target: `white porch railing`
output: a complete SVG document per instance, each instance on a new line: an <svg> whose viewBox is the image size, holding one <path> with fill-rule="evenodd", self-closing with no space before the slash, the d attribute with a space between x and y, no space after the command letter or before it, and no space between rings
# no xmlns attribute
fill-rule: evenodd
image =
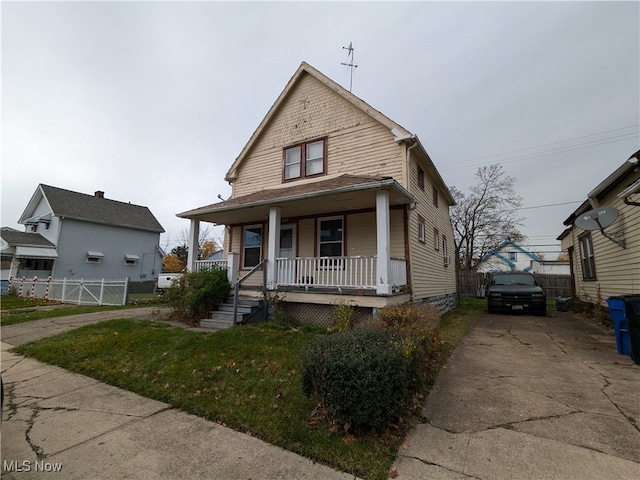
<svg viewBox="0 0 640 480"><path fill-rule="evenodd" d="M216 268L225 269L227 268L227 260L196 260L195 263L195 271L199 271L204 270Z"/></svg>
<svg viewBox="0 0 640 480"><path fill-rule="evenodd" d="M276 259L276 280L277 286L320 287L337 287L367 289L375 289L377 285L376 264L377 256L346 256L344 257L310 257L280 258ZM402 259L391 258L391 284L398 287L406 284L406 261Z"/></svg>
<svg viewBox="0 0 640 480"><path fill-rule="evenodd" d="M371 289L375 290L377 286L377 256L312 257L276 258L276 287L286 286L299 287L319 287ZM389 283L394 287L398 288L407 284L406 260L399 258L391 258L391 266ZM200 260L195 262L195 271L213 268L228 268L227 260Z"/></svg>

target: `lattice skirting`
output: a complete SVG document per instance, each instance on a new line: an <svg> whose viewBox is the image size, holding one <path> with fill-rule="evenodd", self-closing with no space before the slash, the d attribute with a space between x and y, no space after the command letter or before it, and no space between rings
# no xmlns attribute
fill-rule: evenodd
<svg viewBox="0 0 640 480"><path fill-rule="evenodd" d="M333 305L308 304L304 303L285 303L283 306L283 312L285 316L301 324L325 326L332 326L335 322L333 314ZM358 323L370 321L372 317L372 307L355 307L355 312L354 323Z"/></svg>

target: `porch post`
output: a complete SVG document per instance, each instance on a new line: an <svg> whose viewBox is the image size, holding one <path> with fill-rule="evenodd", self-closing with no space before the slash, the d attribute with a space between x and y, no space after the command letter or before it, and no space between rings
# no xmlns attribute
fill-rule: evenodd
<svg viewBox="0 0 640 480"><path fill-rule="evenodd" d="M239 254L237 253L229 252L227 258L227 275L229 282L233 287L237 281L238 277L239 263Z"/></svg>
<svg viewBox="0 0 640 480"><path fill-rule="evenodd" d="M281 211L280 207L271 207L269 213L269 222L268 245L267 260L266 264L267 272L267 290L273 290L277 287L276 268L276 259L278 255L280 244L280 233Z"/></svg>
<svg viewBox="0 0 640 480"><path fill-rule="evenodd" d="M390 295L392 292L392 286L389 281L391 269L390 248L390 225L389 192L386 190L381 190L376 193L376 208L377 248L377 280L376 293L379 295Z"/></svg>
<svg viewBox="0 0 640 480"><path fill-rule="evenodd" d="M195 271L195 262L198 258L198 247L199 234L200 222L191 218L190 223L188 251L187 265L186 266L187 270L192 272Z"/></svg>

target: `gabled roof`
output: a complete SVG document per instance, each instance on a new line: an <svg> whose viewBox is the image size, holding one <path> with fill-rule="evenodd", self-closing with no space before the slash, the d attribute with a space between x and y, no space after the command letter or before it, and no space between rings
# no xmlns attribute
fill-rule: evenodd
<svg viewBox="0 0 640 480"><path fill-rule="evenodd" d="M2 227L0 230L0 237L10 246L23 246L46 247L55 247L55 245L38 233L26 232L21 232L9 227Z"/></svg>
<svg viewBox="0 0 640 480"><path fill-rule="evenodd" d="M515 249L528 256L533 260L537 261L541 261L541 259L535 255L525 249L512 240L506 240L501 243L498 247L484 255L479 263L481 263L487 260L491 257L494 256L511 267L515 267L515 263L511 262L508 258L500 254L500 251L505 248L503 247L510 246Z"/></svg>
<svg viewBox="0 0 640 480"><path fill-rule="evenodd" d="M71 191L56 187L40 184L19 220L20 224L26 224L43 219L39 216L34 217L34 211L42 199L46 201L55 216L100 224L124 227L161 233L165 231L148 208L123 202L107 199L101 196L89 195Z"/></svg>
<svg viewBox="0 0 640 480"><path fill-rule="evenodd" d="M446 185L417 136L412 134L406 129L383 114L307 63L302 62L248 141L224 177L226 181L232 183L237 177L237 170L271 121L276 116L289 94L306 74L311 76L345 100L393 132L397 141L416 141L420 155L424 158L427 165L428 172L438 185L449 205L455 205L455 201Z"/></svg>
<svg viewBox="0 0 640 480"><path fill-rule="evenodd" d="M566 226L571 226L577 217L590 210L602 206L600 203L603 198L615 189L621 188L622 190L618 196L622 198L637 193L640 187L637 179L628 185L629 179L638 167L638 160L640 157L640 150L632 155L620 166L592 190L588 193L587 198L563 223Z"/></svg>
<svg viewBox="0 0 640 480"><path fill-rule="evenodd" d="M232 182L236 177L236 171L246 156L272 119L274 118L292 89L298 84L304 75L310 75L353 105L372 117L379 122L389 128L398 130L404 136L410 135L407 130L378 111L307 63L303 61L265 116L244 147L230 168L225 177L225 181Z"/></svg>

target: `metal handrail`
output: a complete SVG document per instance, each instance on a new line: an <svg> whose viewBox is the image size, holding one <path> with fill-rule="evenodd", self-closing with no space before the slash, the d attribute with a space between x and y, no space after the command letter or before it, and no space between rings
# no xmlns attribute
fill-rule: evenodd
<svg viewBox="0 0 640 480"><path fill-rule="evenodd" d="M239 293L239 289L241 284L258 270L261 269L263 270L263 290L266 301L266 259L264 259L254 267L245 275L235 283L234 288L233 318L233 323L235 326L237 319L238 299Z"/></svg>

